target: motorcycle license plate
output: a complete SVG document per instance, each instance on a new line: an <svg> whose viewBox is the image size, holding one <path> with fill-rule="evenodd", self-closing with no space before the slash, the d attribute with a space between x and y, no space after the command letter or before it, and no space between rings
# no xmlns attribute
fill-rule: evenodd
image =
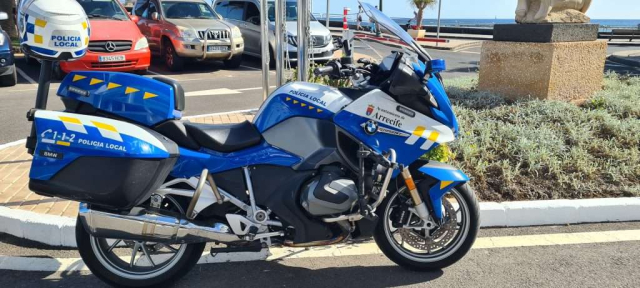
<svg viewBox="0 0 640 288"><path fill-rule="evenodd" d="M229 47L227 46L208 46L207 48L207 52L225 52L229 50Z"/></svg>
<svg viewBox="0 0 640 288"><path fill-rule="evenodd" d="M126 61L126 59L125 55L111 55L109 56L99 56L99 62L115 62Z"/></svg>

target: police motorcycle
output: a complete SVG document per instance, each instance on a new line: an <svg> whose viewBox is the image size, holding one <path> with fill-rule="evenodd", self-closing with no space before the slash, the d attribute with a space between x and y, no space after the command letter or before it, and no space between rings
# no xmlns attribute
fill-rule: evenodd
<svg viewBox="0 0 640 288"><path fill-rule="evenodd" d="M347 58L333 61L313 72L337 79L351 78L354 88L339 89L311 83L293 82L278 88L260 108L253 122L218 125L197 124L179 120L185 105L184 91L179 83L165 78L147 78L131 74L98 72L72 72L63 80L57 92L65 107L64 111L46 110L52 61L71 61L82 57L87 48L91 28L82 9L75 0L22 0L19 7L19 21L22 49L43 63L35 108L29 111L28 119L34 123L26 145L33 157L29 187L38 194L81 202L76 227L76 240L81 257L95 276L112 285L138 287L165 284L186 274L202 256L206 243L212 243L211 255L238 252L256 252L273 245L300 247L329 245L372 235L382 252L397 264L413 270L426 271L446 267L461 259L471 248L479 228L479 205L465 174L451 165L419 159L428 151L455 138L460 130L438 73L444 70L444 60L434 60L397 24L367 3L361 3L367 15L404 42L408 48L388 56L379 64L362 60L353 65Z"/></svg>

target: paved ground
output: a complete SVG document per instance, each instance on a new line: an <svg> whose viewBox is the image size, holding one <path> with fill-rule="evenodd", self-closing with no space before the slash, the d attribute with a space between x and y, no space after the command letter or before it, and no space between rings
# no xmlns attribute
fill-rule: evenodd
<svg viewBox="0 0 640 288"><path fill-rule="evenodd" d="M195 63L187 66L183 73L171 73L160 63L154 63L152 67L150 77L160 74L179 80L189 94L185 115L194 115L257 108L262 102L260 89L261 85L261 73L258 59L246 57L241 68L230 71L224 69L221 63ZM25 138L29 132L29 124L25 118L26 112L33 106L37 87L34 83L38 80L39 66L27 66L22 59L18 59L18 67L21 71L18 86L0 88L0 144L18 140ZM450 70L443 75L447 78L473 75L477 72L480 55L480 47L473 47L457 52L440 51L428 49L434 58L446 59ZM398 49L373 42L369 43L357 41L355 51L376 58L387 55L392 51ZM607 70L613 70L622 73L629 73L640 75L640 70L619 64L608 63ZM55 95L58 84L53 83L51 87L49 102L50 109L62 109L62 103ZM620 47L611 45L608 53L630 49L624 46ZM276 83L272 72L271 83Z"/></svg>
<svg viewBox="0 0 640 288"><path fill-rule="evenodd" d="M499 229L482 229L476 244L467 256L458 263L441 271L417 273L400 268L374 249L356 255L327 257L322 251L331 248L315 249L315 256L294 255L277 260L210 264L201 264L173 287L381 287L600 287L638 287L640 283L640 271L637 266L640 255L640 238L615 238L616 235L640 235L640 223L618 223L614 224L600 224ZM87 270L72 269L67 271L43 272L0 270L3 283L10 283L8 287L106 287ZM31 257L33 265L37 266L42 257L61 258L78 258L77 251L48 247L0 234L0 253L7 256ZM352 247L376 247L371 242L365 242ZM508 243L499 248L486 243ZM609 235L606 241L597 235Z"/></svg>

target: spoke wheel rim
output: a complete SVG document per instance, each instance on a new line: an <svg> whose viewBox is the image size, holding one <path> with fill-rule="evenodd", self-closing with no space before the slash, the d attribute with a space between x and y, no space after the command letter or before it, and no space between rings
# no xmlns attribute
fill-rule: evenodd
<svg viewBox="0 0 640 288"><path fill-rule="evenodd" d="M394 194L390 200L390 204L386 208L384 214L384 228L385 236L390 243L393 249L408 259L419 262L433 262L442 260L450 256L458 250L468 236L470 228L470 211L468 205L461 194L457 189L453 189L445 195L443 201L450 201L452 197L457 203L459 208L455 210L457 215L457 224L456 235L442 248L437 251L423 251L419 252L408 249L404 238L397 240L395 236L398 229L392 227L390 217L394 203L398 198L406 189L404 186L399 192ZM422 235L424 235L424 230L421 230ZM447 217L447 214L442 217Z"/></svg>
<svg viewBox="0 0 640 288"><path fill-rule="evenodd" d="M103 267L115 274L123 278L134 280L143 280L153 278L163 274L175 266L182 257L188 245L186 244L178 244L172 245L153 242L141 241L128 241L117 239L98 238L90 235L90 243L94 254ZM166 199L173 203L182 214L184 214L183 210L175 200L168 195ZM131 251L127 254L116 254L125 248Z"/></svg>
<svg viewBox="0 0 640 288"><path fill-rule="evenodd" d="M173 48L169 45L168 44L167 49L165 55L166 53L166 62L168 66L172 67L174 63L174 61Z"/></svg>

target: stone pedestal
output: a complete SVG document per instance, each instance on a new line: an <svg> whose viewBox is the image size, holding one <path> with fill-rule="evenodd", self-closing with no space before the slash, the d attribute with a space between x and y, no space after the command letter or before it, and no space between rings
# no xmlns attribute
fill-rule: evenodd
<svg viewBox="0 0 640 288"><path fill-rule="evenodd" d="M597 41L597 24L595 30L590 25L572 24L516 24L509 27L497 28L494 37L497 41L485 41L483 45L480 65L479 90L492 92L514 100L532 98L553 100L578 101L588 99L597 91L602 89L603 74L606 57L607 42ZM523 41L528 36L532 41Z"/></svg>
<svg viewBox="0 0 640 288"><path fill-rule="evenodd" d="M425 30L420 30L408 29L408 34L414 39L421 38L425 38L426 32Z"/></svg>

